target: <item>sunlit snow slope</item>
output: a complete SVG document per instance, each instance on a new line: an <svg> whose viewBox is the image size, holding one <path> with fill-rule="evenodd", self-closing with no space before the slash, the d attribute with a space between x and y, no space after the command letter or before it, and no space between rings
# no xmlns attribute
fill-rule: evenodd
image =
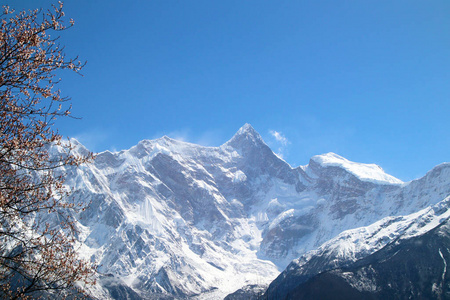
<svg viewBox="0 0 450 300"><path fill-rule="evenodd" d="M81 254L97 262L104 277L100 281L102 297L118 298L126 296L133 298L195 297L199 299L219 299L247 284L268 284L294 259L322 244L345 230L371 224L385 217L409 214L436 203L450 194L450 164L439 165L420 180L405 183L385 173L377 166L351 162L333 153L313 157L307 166L293 168L274 154L252 127L246 124L226 143L219 147L205 147L178 141L165 137L155 140L145 140L128 150L112 153L107 151L99 153L94 163L77 169L67 169L67 185L74 188L73 198L90 204L88 209L76 216L81 233ZM82 145L75 141L78 152L87 151Z"/></svg>

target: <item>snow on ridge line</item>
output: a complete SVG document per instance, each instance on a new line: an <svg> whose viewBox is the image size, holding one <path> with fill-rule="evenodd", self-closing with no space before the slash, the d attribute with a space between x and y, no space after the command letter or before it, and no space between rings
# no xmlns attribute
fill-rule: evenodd
<svg viewBox="0 0 450 300"><path fill-rule="evenodd" d="M310 159L324 167L329 167L333 166L342 168L354 175L361 180L369 182L385 184L403 184L403 181L400 180L391 175L385 173L381 167L375 164L370 164L358 163L350 161L343 157L331 152L324 154L314 156Z"/></svg>
<svg viewBox="0 0 450 300"><path fill-rule="evenodd" d="M145 147L164 146L169 149L174 149L178 150L183 148L186 149L186 148L206 150L216 150L226 148L229 143L234 138L241 135L249 135L265 143L260 135L250 124L246 123L235 133L231 139L218 146L207 146L188 141L177 139L164 135L158 138L152 139L145 139L141 140L136 144L127 149L117 150L114 151L110 150L106 150L96 153L101 154L105 152L113 154L118 154L129 151L138 146L141 145ZM77 144L78 144L84 147L78 140L76 140Z"/></svg>
<svg viewBox="0 0 450 300"><path fill-rule="evenodd" d="M303 266L306 262L314 256L332 255L336 255L340 262L336 261L335 262L343 265L344 262L355 261L371 254L379 250L396 239L404 240L419 236L428 232L450 219L450 195L446 198L434 205L429 206L417 212L408 215L400 216L392 216L386 217L370 225L343 231L337 236L327 241L317 248L306 253L297 259L293 260L293 264L299 267Z"/></svg>
<svg viewBox="0 0 450 300"><path fill-rule="evenodd" d="M248 123L246 123L238 130L237 134L242 134L250 131L251 133L251 131L255 131L253 127Z"/></svg>
<svg viewBox="0 0 450 300"><path fill-rule="evenodd" d="M250 124L245 123L230 140L219 146L205 146L189 142L171 138L165 135L156 139L145 139L138 142L138 144L128 149L117 151L112 151L108 150L97 153L97 155L108 154L118 155L127 153L139 146L150 147L151 150L148 156L154 156L158 153L173 154L182 154L186 151L206 151L210 150L214 151L227 150L228 145L238 136L247 135L253 139L265 143L260 135ZM404 182L384 172L381 167L375 164L366 164L353 162L332 152L314 156L310 159L324 167L334 166L341 167L358 178L363 181L370 182L377 184L404 184ZM82 148L83 150L88 151L78 140L72 139L77 148ZM291 169L295 169L289 163L272 151L275 156L288 165ZM308 173L312 178L315 175L308 172L308 166L299 166L302 170Z"/></svg>

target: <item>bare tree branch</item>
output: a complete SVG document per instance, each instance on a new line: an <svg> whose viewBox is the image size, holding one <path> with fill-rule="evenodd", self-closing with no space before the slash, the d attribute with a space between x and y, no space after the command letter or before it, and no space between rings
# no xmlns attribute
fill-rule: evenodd
<svg viewBox="0 0 450 300"><path fill-rule="evenodd" d="M65 141L52 126L56 118L69 116L71 107L68 103L69 98L61 96L60 91L54 87L60 81L55 79L55 70L69 70L79 73L84 65L78 58L67 59L57 37L50 36L48 32L60 32L74 25L72 20L67 27L64 23L63 4L60 2L47 11L38 10L15 12L8 7L3 7L3 11L0 15L0 298L25 299L40 291L60 291L65 292L76 287L76 283L93 284L94 267L88 261L80 260L74 247L76 227L69 212L77 207L67 199L70 191L64 186L64 175L56 175L61 167L76 167L93 159L92 153L84 156L75 153L74 148L69 140ZM49 224L45 219L50 215L61 222L58 227ZM50 155L49 150L58 148L59 155Z"/></svg>

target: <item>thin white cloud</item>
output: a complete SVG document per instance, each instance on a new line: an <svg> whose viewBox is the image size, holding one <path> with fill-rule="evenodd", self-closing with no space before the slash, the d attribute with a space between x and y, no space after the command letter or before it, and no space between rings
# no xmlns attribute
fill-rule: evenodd
<svg viewBox="0 0 450 300"><path fill-rule="evenodd" d="M152 140L158 139L164 136L167 136L175 140L185 142L191 142L191 132L188 128L185 128L176 130L170 131L160 131L153 134L150 138Z"/></svg>
<svg viewBox="0 0 450 300"><path fill-rule="evenodd" d="M105 141L107 141L110 135L107 131L100 129L94 129L89 131L81 132L73 136L72 137L79 141L82 144L89 150L95 152L103 151L106 150L101 147L104 146Z"/></svg>
<svg viewBox="0 0 450 300"><path fill-rule="evenodd" d="M280 143L284 146L286 146L289 142L287 138L280 132L274 130L270 130L269 132L276 140L276 141Z"/></svg>
<svg viewBox="0 0 450 300"><path fill-rule="evenodd" d="M288 150L288 146L291 142L286 138L284 134L278 131L274 130L269 130L269 134L271 135L272 141L268 140L269 144L272 148L273 149L277 149L277 153L274 153L282 159L284 159L287 155Z"/></svg>
<svg viewBox="0 0 450 300"><path fill-rule="evenodd" d="M213 146L217 146L221 145L224 141L221 137L221 132L217 130L208 130L199 135L195 140L194 138L194 143L200 145L209 147Z"/></svg>
<svg viewBox="0 0 450 300"><path fill-rule="evenodd" d="M187 128L180 129L168 132L159 132L153 135L150 139L157 139L165 135L173 139L180 141L187 142L199 145L206 146L217 146L224 142L220 139L221 135L220 131L214 130L209 130L204 132L200 134L193 134L193 130Z"/></svg>

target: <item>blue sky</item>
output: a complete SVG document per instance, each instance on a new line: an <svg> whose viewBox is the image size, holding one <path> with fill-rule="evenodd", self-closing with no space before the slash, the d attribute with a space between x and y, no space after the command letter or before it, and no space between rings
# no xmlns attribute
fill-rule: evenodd
<svg viewBox="0 0 450 300"><path fill-rule="evenodd" d="M128 149L142 139L152 139L165 135L208 146L217 146L225 142L245 123L250 123L274 150L293 166L307 164L311 156L332 151L353 161L379 164L387 172L405 181L422 176L435 165L449 160L450 95L450 1L385 1L381 0L329 1L117 1L69 0L64 2L66 15L75 20L75 27L62 33L61 39L69 56L78 55L88 63L83 71L84 77L64 72L60 87L63 94L72 97L73 114L82 120L62 120L56 124L63 135L77 138L93 151ZM50 6L51 1L29 0L2 1L17 9Z"/></svg>

